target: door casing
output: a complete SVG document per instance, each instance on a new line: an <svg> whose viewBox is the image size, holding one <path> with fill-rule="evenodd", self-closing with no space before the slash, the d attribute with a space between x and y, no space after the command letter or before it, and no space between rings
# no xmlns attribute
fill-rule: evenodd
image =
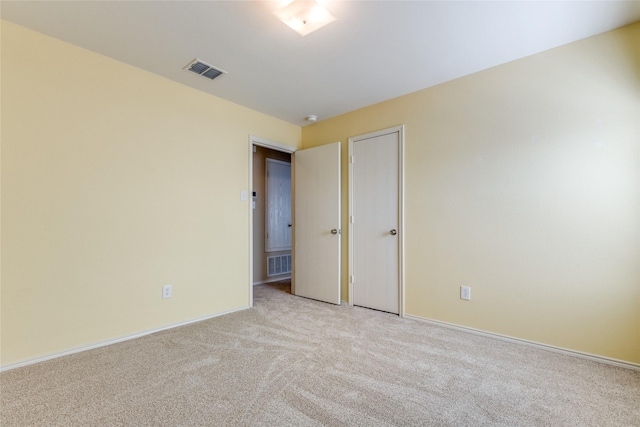
<svg viewBox="0 0 640 427"><path fill-rule="evenodd" d="M349 259L348 266L348 304L353 306L354 266L354 225L353 227L354 214L353 210L355 197L353 184L354 170L354 142L372 138L393 133L398 133L398 142L399 146L398 161L398 171L399 175L398 180L398 253L398 303L399 301L398 313L400 317L404 317L405 307L405 286L404 233L404 125L400 125L394 127L349 138L348 153L348 180L349 184L348 195L349 200L348 239L348 255Z"/></svg>

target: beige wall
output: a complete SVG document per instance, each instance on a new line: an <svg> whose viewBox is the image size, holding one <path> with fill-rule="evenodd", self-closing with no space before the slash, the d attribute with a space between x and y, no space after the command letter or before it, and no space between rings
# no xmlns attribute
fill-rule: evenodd
<svg viewBox="0 0 640 427"><path fill-rule="evenodd" d="M255 146L256 150L253 154L253 186L252 191L257 192L256 208L253 212L253 283L257 284L280 279L286 277L291 277L290 273L274 276L267 276L267 256L272 256L290 254L292 251L283 251L265 252L265 232L266 184L266 159L269 158L291 163L291 154L278 151L259 146Z"/></svg>
<svg viewBox="0 0 640 427"><path fill-rule="evenodd" d="M252 191L248 182L249 134L300 147L300 128L115 61L2 21L1 128L2 243L1 250L0 365L7 365L247 306L248 302L248 203L239 201L240 190ZM348 137L400 124L406 124L406 309L410 314L637 363L640 356L640 23L303 128L302 133L305 148L340 140L346 153ZM459 301L459 285L472 286L472 302ZM346 167L343 163L343 223L347 223ZM173 284L175 297L163 301L160 296L162 284ZM35 60L50 67L44 72L33 65ZM346 255L342 266L346 278Z"/></svg>
<svg viewBox="0 0 640 427"><path fill-rule="evenodd" d="M349 137L405 123L406 193L406 313L620 360L640 363L640 23L630 26L533 56L302 128L304 148L341 140L343 144L343 177L347 174L346 151ZM459 286L472 286L472 300L468 302L459 299ZM344 224L347 211L347 179L343 180ZM346 298L347 265L345 256L342 299Z"/></svg>
<svg viewBox="0 0 640 427"><path fill-rule="evenodd" d="M4 21L2 25L2 205L1 362L3 366L247 306L249 302L249 202L240 201L240 191L249 191L249 134L299 147L301 128ZM161 299L162 285L173 284L173 299Z"/></svg>

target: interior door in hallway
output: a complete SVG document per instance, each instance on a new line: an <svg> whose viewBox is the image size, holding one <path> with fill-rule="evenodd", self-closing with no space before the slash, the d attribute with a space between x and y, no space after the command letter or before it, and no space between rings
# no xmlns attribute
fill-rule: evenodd
<svg viewBox="0 0 640 427"><path fill-rule="evenodd" d="M350 225L352 232L352 260L350 278L352 285L352 301L354 305L400 314L401 288L401 171L402 127L349 139L350 141L351 199Z"/></svg>
<svg viewBox="0 0 640 427"><path fill-rule="evenodd" d="M340 142L297 151L294 154L294 252L293 291L295 295L301 296L336 304L340 304L340 247L341 241L340 218Z"/></svg>

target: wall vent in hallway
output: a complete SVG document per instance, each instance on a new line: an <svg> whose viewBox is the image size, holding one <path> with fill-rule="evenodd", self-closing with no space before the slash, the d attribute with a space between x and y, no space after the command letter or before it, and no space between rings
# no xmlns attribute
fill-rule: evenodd
<svg viewBox="0 0 640 427"><path fill-rule="evenodd" d="M267 257L267 276L272 276L284 274L291 273L291 254L285 255L273 256Z"/></svg>

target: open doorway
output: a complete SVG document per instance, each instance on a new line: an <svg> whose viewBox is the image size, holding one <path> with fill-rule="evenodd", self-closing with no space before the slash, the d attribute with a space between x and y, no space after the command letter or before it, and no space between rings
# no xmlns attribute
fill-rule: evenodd
<svg viewBox="0 0 640 427"><path fill-rule="evenodd" d="M291 153L285 152L254 144L253 151L251 206L253 213L253 277L252 281L253 285L290 280L292 269L292 214L291 195L292 191L291 180Z"/></svg>
<svg viewBox="0 0 640 427"><path fill-rule="evenodd" d="M290 286L293 295L314 299L340 305L340 245L340 142L299 150L288 146L251 136L249 143L249 182L254 186L254 176L265 176L257 170L254 175L254 164L262 164L259 157L254 163L254 147L257 154L259 146L289 155L293 172L291 178L293 190L290 195L294 203L292 227L292 268ZM250 229L249 256L250 275L249 288L250 307L254 304L253 295L254 283L258 283L262 280L254 280L266 265L258 266L254 273L254 250L260 259L263 255L262 232L258 230L254 231L254 216L256 223L263 215L254 212L252 199L249 205L249 225ZM264 188L262 184L256 182L256 209L260 198L259 188ZM266 283L280 278L267 276ZM254 235L258 243L254 244Z"/></svg>

